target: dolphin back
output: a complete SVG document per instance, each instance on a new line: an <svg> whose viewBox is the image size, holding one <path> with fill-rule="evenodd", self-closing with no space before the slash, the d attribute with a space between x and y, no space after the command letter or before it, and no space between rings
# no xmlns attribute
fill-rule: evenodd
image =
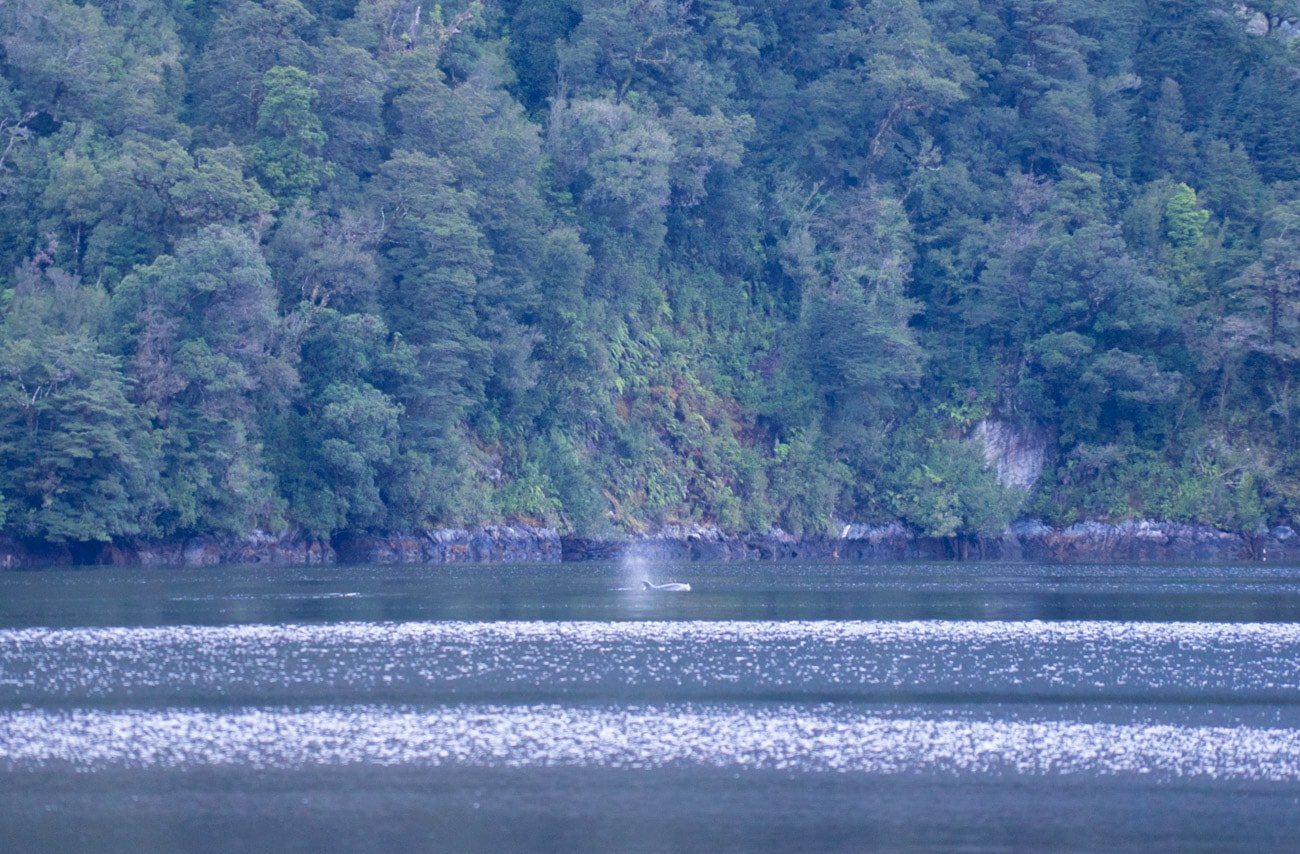
<svg viewBox="0 0 1300 854"><path fill-rule="evenodd" d="M687 592L691 590L690 584L675 582L671 582L660 584L656 584L652 583L647 580L643 580L643 590L650 591L679 592Z"/></svg>

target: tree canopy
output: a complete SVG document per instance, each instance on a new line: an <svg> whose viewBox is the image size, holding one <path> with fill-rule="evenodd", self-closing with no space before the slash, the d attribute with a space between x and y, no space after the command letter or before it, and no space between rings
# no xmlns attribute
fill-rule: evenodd
<svg viewBox="0 0 1300 854"><path fill-rule="evenodd" d="M78 542L296 527L318 535L520 520L588 533L701 521L735 529L819 532L847 521L903 520L937 537L994 532L1021 513L1056 521L1151 516L1245 529L1300 520L1300 17L1295 3L1212 0L807 0L542 0L227 0L203 5L160 0L11 0L0 10L0 529L11 536ZM969 439L985 418L1048 436L1045 473L1030 494L1002 488Z"/></svg>

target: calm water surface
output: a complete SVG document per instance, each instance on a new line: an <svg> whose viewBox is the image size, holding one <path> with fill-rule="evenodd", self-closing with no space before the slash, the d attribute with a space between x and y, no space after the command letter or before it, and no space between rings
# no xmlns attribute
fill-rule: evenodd
<svg viewBox="0 0 1300 854"><path fill-rule="evenodd" d="M1300 567L875 564L740 564L150 569L93 569L0 573L0 848L7 850L478 850L573 851L972 849L1294 850L1300 835ZM641 578L691 582L690 594L636 591Z"/></svg>

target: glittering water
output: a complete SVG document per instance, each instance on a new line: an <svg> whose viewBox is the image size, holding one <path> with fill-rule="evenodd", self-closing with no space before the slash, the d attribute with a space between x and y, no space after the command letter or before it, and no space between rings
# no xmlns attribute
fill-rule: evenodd
<svg viewBox="0 0 1300 854"><path fill-rule="evenodd" d="M1093 723L1052 720L969 720L897 714L870 714L828 706L779 705L741 709L731 706L669 704L612 708L549 706L457 706L426 709L379 707L236 709L220 713L178 709L131 711L14 712L0 716L0 740L10 745L0 766L12 771L54 767L86 772L115 767L147 769L204 766L292 769L356 764L525 768L561 766L642 769L682 766L880 774L933 770L951 774L1138 774L1161 780L1192 778L1294 782L1300 779L1300 729Z"/></svg>
<svg viewBox="0 0 1300 854"><path fill-rule="evenodd" d="M0 802L0 848L97 850L575 850L859 850L872 847L1112 847L1286 849L1300 833L1300 571L1283 567L803 566L798 565L656 566L654 581L690 581L692 593L665 595L626 589L625 566L75 571L0 574Z"/></svg>
<svg viewBox="0 0 1300 854"><path fill-rule="evenodd" d="M318 625L194 626L0 630L0 702L68 702L80 699L136 703L219 702L234 696L288 702L307 700L546 699L747 699L797 696L853 700L961 694L995 699L1130 700L1183 699L1292 703L1300 694L1300 624L947 621L729 621L613 622L518 622L349 623Z"/></svg>

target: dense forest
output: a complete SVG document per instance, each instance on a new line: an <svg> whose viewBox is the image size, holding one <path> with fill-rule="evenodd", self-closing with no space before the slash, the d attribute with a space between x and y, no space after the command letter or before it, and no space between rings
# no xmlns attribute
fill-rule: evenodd
<svg viewBox="0 0 1300 854"><path fill-rule="evenodd" d="M587 534L703 522L730 530L819 532L846 521L902 520L934 536L996 531L1019 515L1060 522L1145 516L1247 530L1300 518L1300 7L1289 0L527 0L213 0L4 0L0 15L0 506L5 534L60 543L294 528L318 535L520 520ZM1001 487L971 433L986 418L1048 437L1048 466L1031 493Z"/></svg>

